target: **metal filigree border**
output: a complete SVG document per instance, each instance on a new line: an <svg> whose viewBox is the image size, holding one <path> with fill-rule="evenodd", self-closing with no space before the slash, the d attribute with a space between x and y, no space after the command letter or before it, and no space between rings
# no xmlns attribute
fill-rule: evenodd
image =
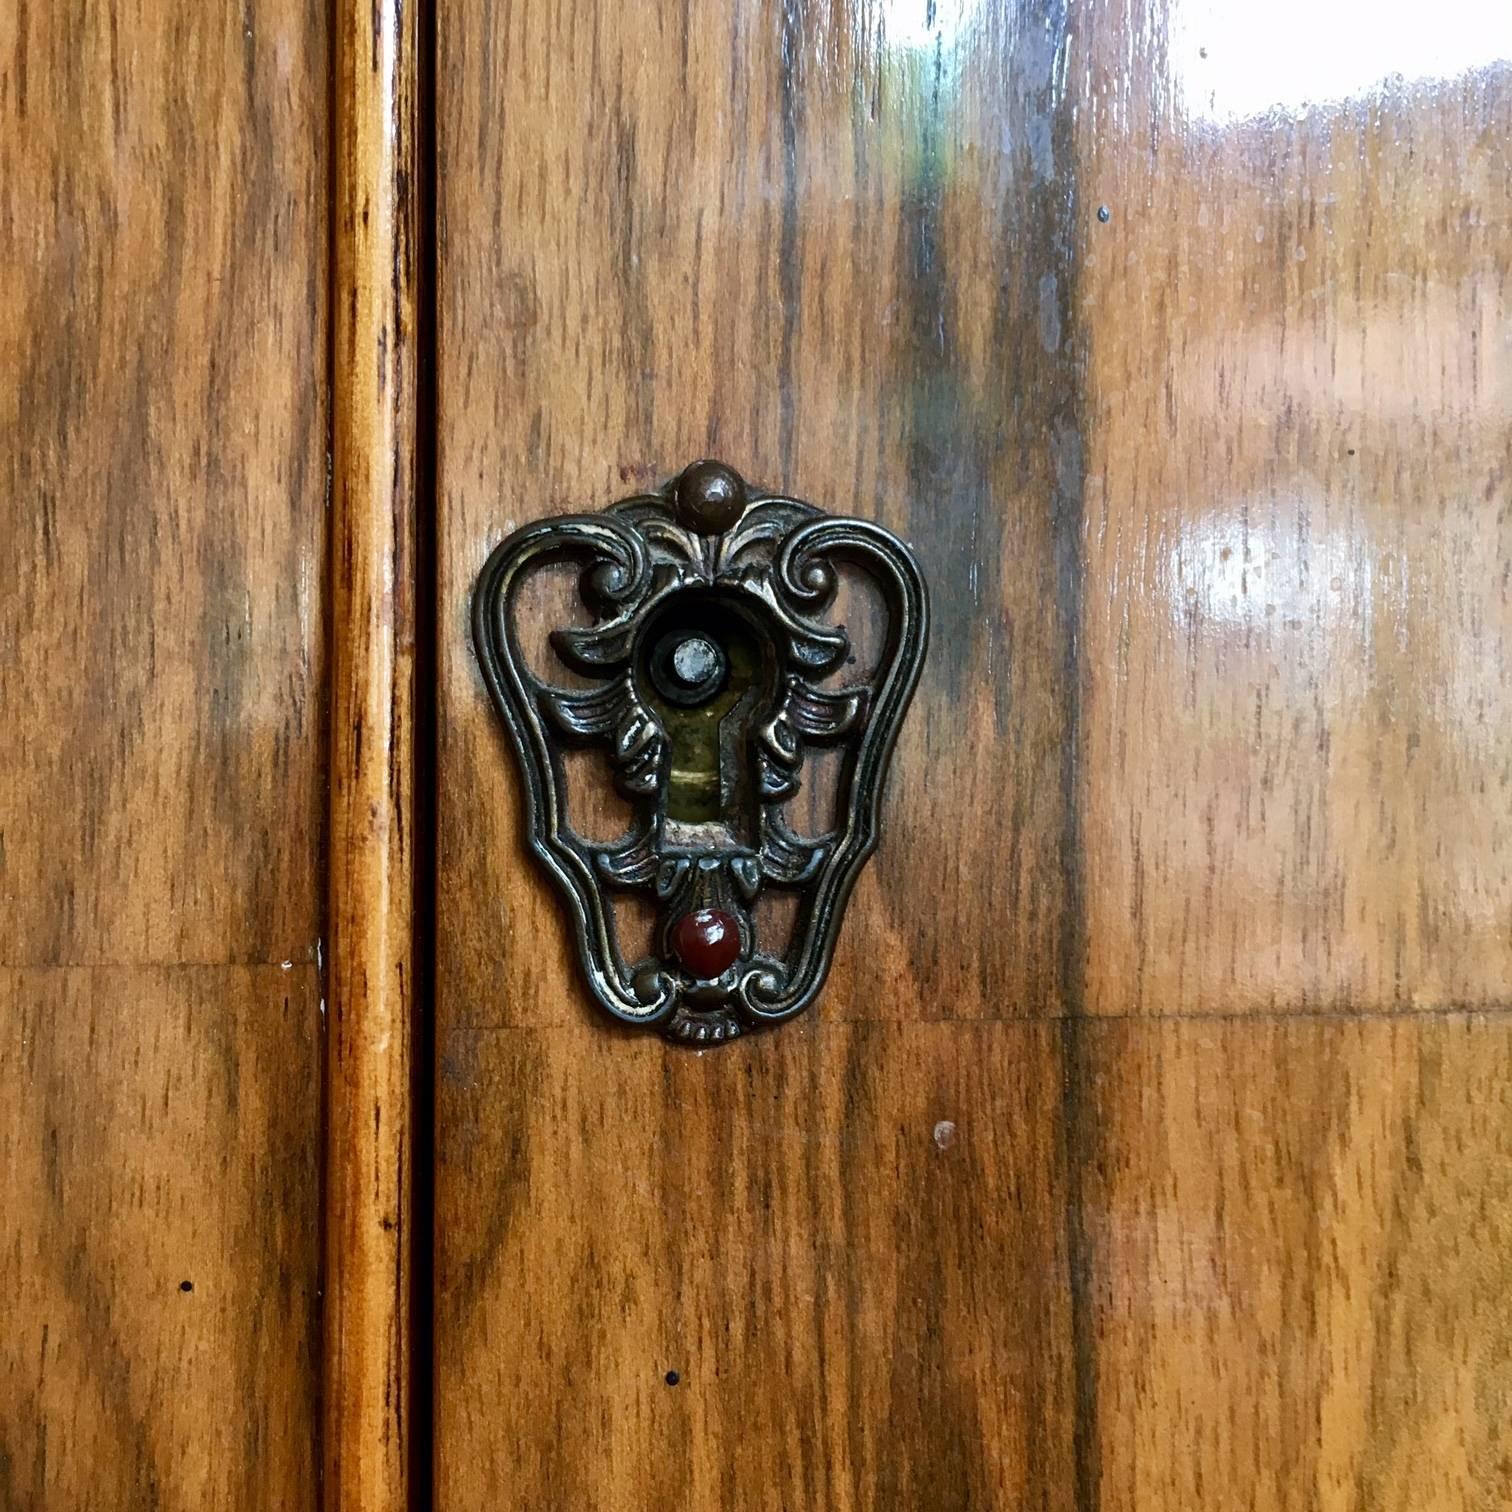
<svg viewBox="0 0 1512 1512"><path fill-rule="evenodd" d="M496 546L480 576L473 599L475 645L486 684L514 745L522 772L528 840L569 903L582 967L595 998L614 1019L699 1043L724 1041L750 1028L783 1022L808 1008L825 983L851 887L877 843L883 779L928 646L928 602L923 578L910 550L885 528L859 519L831 517L794 498L751 493L729 469L702 462L656 493L626 498L600 514L567 515L527 525ZM774 693L750 732L761 809L757 845L669 843L666 819L666 734L638 690L636 670L642 636L664 606L689 590L719 597L758 624L775 660ZM741 950L734 965L716 981L695 981L667 954L628 964L616 938L609 888L649 888L669 919L712 900L740 921ZM514 621L518 588L534 570L564 558L583 562L581 590L595 623L552 633L553 647L566 666L597 680L587 691L546 683L527 667ZM573 832L566 813L563 750L567 743L602 744L637 820L619 845L595 845ZM821 686L850 653L846 630L822 619L834 598L837 562L849 561L872 577L887 607L888 637L877 667L865 684L835 688ZM781 811L797 788L807 742L844 747L842 819L834 831L818 837L796 836ZM793 947L780 959L758 951L751 905L767 885L800 895ZM721 518L687 496L694 474L737 492Z"/></svg>

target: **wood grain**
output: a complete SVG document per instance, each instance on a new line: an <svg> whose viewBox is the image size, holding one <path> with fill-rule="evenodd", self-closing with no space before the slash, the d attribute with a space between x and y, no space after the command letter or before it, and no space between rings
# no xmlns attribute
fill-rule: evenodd
<svg viewBox="0 0 1512 1512"><path fill-rule="evenodd" d="M417 344L418 64L416 7L389 0L381 4L341 3L335 9L335 211L332 476L332 630L329 920L331 945L325 1115L324 1499L327 1505L397 1512L410 1506L410 1304L413 1015L415 1011L415 749Z"/></svg>
<svg viewBox="0 0 1512 1512"><path fill-rule="evenodd" d="M317 1498L320 980L326 287L327 61L323 7L287 0L249 10L116 0L90 7L19 4L0 11L0 330L0 652L0 1187L6 1193L1 1245L0 1503L13 1508L305 1508Z"/></svg>
<svg viewBox="0 0 1512 1512"><path fill-rule="evenodd" d="M1504 62L1442 80L1373 81L1330 102L1292 94L1305 68L1263 74L1235 16L1115 2L1082 10L1075 37L1089 91L1076 130L1084 218L1076 308L1086 339L1078 804L1086 1012L1119 1022L1068 1023L1074 1225L1085 1282L1077 1315L1084 1504L1114 1509L1479 1509L1512 1500L1507 1419L1509 1046L1508 760L1498 731L1509 710L1507 287L1505 139L1512 75ZM1411 79L1436 20L1422 8L1420 47L1393 60Z"/></svg>
<svg viewBox="0 0 1512 1512"><path fill-rule="evenodd" d="M1116 1013L1506 1006L1512 993L1512 759L1503 733L1512 710L1512 485L1505 439L1512 424L1512 255L1506 142L1512 127L1512 65L1489 66L1450 80L1382 84L1353 98L1229 119L1230 96L1250 82L1219 17L1183 34L1179 13L1157 4L1096 6L1083 20L1094 86L1081 122L1087 196L1112 212L1087 233L1078 309L1091 330L1086 395L1085 639L1081 766L1089 1010ZM1292 80L1279 69L1267 83L1283 101Z"/></svg>
<svg viewBox="0 0 1512 1512"><path fill-rule="evenodd" d="M1494 1508L1512 1503L1507 1404L1512 1397L1512 1298L1505 1267L1512 1233L1512 1027L1505 1015L1105 1024L1090 1032L1084 1071L1092 1130L1084 1198L1096 1320L1097 1505L1106 1512L1182 1506L1248 1512L1368 1508L1375 1512Z"/></svg>
<svg viewBox="0 0 1512 1512"><path fill-rule="evenodd" d="M440 18L439 351L440 607L436 1504L775 1507L1476 1509L1506 1503L1508 1038L1507 709L1506 65L1409 85L1354 78L1332 105L1303 106L1272 62L1276 108L1239 102L1259 65L1235 7L821 4L560 3L450 6ZM831 984L809 1020L697 1057L601 1027L578 986L556 900L522 849L515 773L467 649L468 594L491 544L527 518L601 504L712 451L764 483L884 521L914 542L936 594L936 645L897 757L878 855L855 894Z"/></svg>
<svg viewBox="0 0 1512 1512"><path fill-rule="evenodd" d="M928 37L889 45L880 10L639 4L454 5L439 16L439 424L441 677L437 1029L436 1505L962 1507L1074 1505L1075 1396L1058 1033L1028 1024L943 1025L1059 1014L1075 921L1066 843L1077 470L1069 320L1071 224L1064 196L1069 120L1055 84L1064 34L1011 6L945 57ZM711 452L764 484L879 520L912 539L936 588L934 656L901 739L879 853L858 885L829 989L811 1021L702 1059L601 1029L578 985L556 901L522 847L515 773L468 650L468 595L489 547L514 525L558 509L597 507ZM933 1131L951 1120L971 1134L947 1151Z"/></svg>
<svg viewBox="0 0 1512 1512"><path fill-rule="evenodd" d="M0 291L0 404L7 550L0 557L1 770L5 773L0 901L7 923L0 959L15 965L314 960L321 887L309 853L323 799L314 748L320 734L325 329L325 45L319 5L281 0L254 24L224 10L184 16L158 0L114 0L74 19L56 6L8 6L1 20L0 252L10 273Z"/></svg>
<svg viewBox="0 0 1512 1512"><path fill-rule="evenodd" d="M320 984L314 966L194 966L7 969L0 973L0 1153L7 1208L0 1268L7 1322L0 1334L0 1504L8 1508L314 1508L317 1499L319 1142Z"/></svg>
<svg viewBox="0 0 1512 1512"><path fill-rule="evenodd" d="M827 999L830 1017L963 1018L1033 1015L1058 1002L1068 919L1066 866L1067 649L1074 637L1076 464L1073 353L1050 336L1068 327L1070 235L1061 181L1046 173L1070 126L1054 105L1057 40L1013 7L943 62L931 44L886 47L881 13L858 11L841 25L827 5L737 8L644 1L626 5L459 6L439 19L439 283L442 895L500 901L444 919L436 947L453 1014L530 1023L582 1023L559 909L520 850L515 785L469 652L468 595L489 548L514 525L559 510L597 507L714 453L764 485L883 522L913 542L936 592L931 666L902 735L896 767L931 780L894 782L880 851L861 879ZM938 915L910 905L919 894L939 901Z"/></svg>
<svg viewBox="0 0 1512 1512"><path fill-rule="evenodd" d="M570 1028L511 1028L450 1036L441 1167L443 1261L438 1277L439 1505L465 1505L489 1492L506 1504L622 1509L677 1505L750 1508L1074 1507L1066 1239L1056 1142L1060 1044L1053 1025L850 1024L740 1042L719 1055L673 1054L656 1042ZM462 1098L510 1115L456 1124Z"/></svg>

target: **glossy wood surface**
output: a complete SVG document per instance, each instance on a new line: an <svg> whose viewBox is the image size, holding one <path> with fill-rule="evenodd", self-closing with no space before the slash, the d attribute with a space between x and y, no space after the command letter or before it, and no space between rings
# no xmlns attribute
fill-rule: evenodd
<svg viewBox="0 0 1512 1512"><path fill-rule="evenodd" d="M0 1269L7 1318L0 1342L0 1505L21 1509L312 1509L318 1505L319 1143L320 990L312 966L164 963L0 969L0 1164L7 1206Z"/></svg>
<svg viewBox="0 0 1512 1512"><path fill-rule="evenodd" d="M441 685L436 1353L438 1507L461 1508L492 1496L517 1505L823 1506L1041 1504L1073 1485L1074 1396L1057 1033L1012 1019L1055 1011L1066 961L1069 552L1077 485L1039 438L1074 425L1071 356L1040 339L1045 323L1067 324L1071 225L1059 184L995 145L1006 128L1065 152L1069 119L1055 109L1055 40L996 25L942 99L933 49L882 50L877 22L812 8L639 5L455 7L441 16L439 411ZM765 485L878 519L915 541L937 592L935 658L902 736L880 852L860 882L822 1009L779 1033L704 1056L626 1039L598 1025L578 986L557 904L522 849L515 777L465 640L468 594L489 547L512 525L554 510L601 504L711 452ZM951 1121L981 1131L965 1148L943 1152L934 1129Z"/></svg>
<svg viewBox="0 0 1512 1512"><path fill-rule="evenodd" d="M418 64L416 9L393 2L336 4L331 527L330 964L325 1119L323 1460L325 1506L399 1512L410 1506L412 1045L415 1007L415 747L417 370Z"/></svg>
<svg viewBox="0 0 1512 1512"><path fill-rule="evenodd" d="M1051 1508L1489 1508L1510 1500L1508 1420L1512 941L1508 920L1508 175L1512 45L1486 17L1446 29L1417 5L1368 25L1338 4L1298 10L1280 47L1242 6L867 5L473 4L439 15L440 868L438 886L437 1505ZM935 645L890 785L881 850L855 894L830 987L808 1019L718 1052L691 1054L601 1028L579 990L554 896L522 850L516 781L466 642L468 592L492 543L525 519L603 503L708 451L816 502L881 520L913 540L936 593Z"/></svg>
<svg viewBox="0 0 1512 1512"><path fill-rule="evenodd" d="M321 864L323 749L327 50L323 7L287 0L249 10L120 0L90 7L19 4L0 18L0 470L0 914L0 1298L0 1504L21 1508L310 1508L317 1498Z"/></svg>
<svg viewBox="0 0 1512 1512"><path fill-rule="evenodd" d="M1512 1237L1512 1032L1504 1015L1424 1014L1103 1022L1086 1034L1074 1069L1081 1099L1079 1214L1093 1340L1088 1440L1096 1451L1089 1503L1109 1512L1180 1507L1471 1512L1507 1505L1512 1490L1506 1406L1512 1387L1512 1303L1506 1263Z"/></svg>
<svg viewBox="0 0 1512 1512"><path fill-rule="evenodd" d="M1444 79L1412 79L1439 59L1452 18L1415 5L1381 20L1396 50L1352 42L1408 76L1303 108L1290 89L1350 82L1362 64L1347 52L1329 66L1273 55L1250 22L1217 13L1127 14L1113 4L1084 14L1079 40L1086 81L1080 190L1112 218L1087 223L1077 295L1085 347L1081 806L1089 1012L1149 1013L1505 1007L1512 990L1512 614L1506 565L1512 549L1507 439L1512 420L1510 165L1512 26L1487 18L1453 43L1469 69ZM1315 18L1320 40L1348 25L1337 5Z"/></svg>

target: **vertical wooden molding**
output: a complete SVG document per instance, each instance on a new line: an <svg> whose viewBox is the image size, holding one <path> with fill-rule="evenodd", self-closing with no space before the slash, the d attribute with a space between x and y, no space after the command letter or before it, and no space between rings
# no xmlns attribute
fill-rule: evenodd
<svg viewBox="0 0 1512 1512"><path fill-rule="evenodd" d="M415 6L396 0L335 0L332 525L332 648L323 1445L325 1506L367 1512L401 1512L408 1500L410 1407L411 1092L414 990L414 714L416 483L417 24Z"/></svg>

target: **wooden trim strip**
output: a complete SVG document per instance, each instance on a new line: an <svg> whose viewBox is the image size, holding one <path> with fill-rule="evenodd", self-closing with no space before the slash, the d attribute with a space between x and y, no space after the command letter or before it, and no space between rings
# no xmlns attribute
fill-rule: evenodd
<svg viewBox="0 0 1512 1512"><path fill-rule="evenodd" d="M409 1503L411 1382L410 1297L414 931L417 343L417 21L414 0L334 0L334 156L331 702L323 1403L324 1504L329 1509L399 1512Z"/></svg>

